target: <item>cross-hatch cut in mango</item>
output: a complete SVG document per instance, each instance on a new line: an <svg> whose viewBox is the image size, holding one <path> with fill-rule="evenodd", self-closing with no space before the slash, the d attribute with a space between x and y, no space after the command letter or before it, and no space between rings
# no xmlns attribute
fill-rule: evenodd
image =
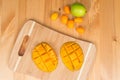
<svg viewBox="0 0 120 80"><path fill-rule="evenodd" d="M83 63L84 59L84 57L82 49L79 45L80 44L78 44L74 42L67 42L63 44L60 51L60 54L62 58L62 60L65 65L69 70L74 71L79 70L81 67Z"/></svg>
<svg viewBox="0 0 120 80"><path fill-rule="evenodd" d="M57 57L54 51L49 44L48 44L44 42L41 43L35 47L32 53L32 58L34 62L37 66L38 68L45 72L49 72L53 71L56 67L58 63Z"/></svg>

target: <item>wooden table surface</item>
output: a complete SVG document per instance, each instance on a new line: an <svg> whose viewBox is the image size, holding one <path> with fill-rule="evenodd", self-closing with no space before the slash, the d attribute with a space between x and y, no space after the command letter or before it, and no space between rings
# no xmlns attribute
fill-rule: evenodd
<svg viewBox="0 0 120 80"><path fill-rule="evenodd" d="M12 49L18 34L24 23L29 19L33 19L39 22L49 26L62 32L79 38L93 42L96 45L97 49L96 58L88 76L87 80L120 80L120 60L120 21L120 11L119 7L120 3L120 0L91 0L94 1L99 7L99 12L96 16L95 18L96 18L93 22L90 27L86 27L86 33L83 35L76 35L72 34L72 31L70 31L66 32L65 29L67 29L62 27L62 28L58 25L59 26L55 26L51 25L54 24L50 21L49 16L51 10L55 11L58 10L59 7L63 7L64 5L72 3L80 0L0 0L0 80L41 80L30 76L22 74L16 73L15 73L8 68L8 64L9 58L11 53L10 53Z"/></svg>

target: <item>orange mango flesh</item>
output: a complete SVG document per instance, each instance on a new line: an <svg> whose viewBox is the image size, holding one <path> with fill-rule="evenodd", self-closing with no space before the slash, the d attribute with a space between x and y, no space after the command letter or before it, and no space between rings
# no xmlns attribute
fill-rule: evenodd
<svg viewBox="0 0 120 80"><path fill-rule="evenodd" d="M78 44L74 42L67 42L63 44L60 51L60 54L63 62L68 69L72 71L75 71L80 69L83 63L84 59L84 57L82 49L79 45L80 44Z"/></svg>
<svg viewBox="0 0 120 80"><path fill-rule="evenodd" d="M51 72L56 69L58 62L57 57L54 51L50 45L44 42L41 43L34 48L32 52L32 59L36 65L39 69L45 72Z"/></svg>

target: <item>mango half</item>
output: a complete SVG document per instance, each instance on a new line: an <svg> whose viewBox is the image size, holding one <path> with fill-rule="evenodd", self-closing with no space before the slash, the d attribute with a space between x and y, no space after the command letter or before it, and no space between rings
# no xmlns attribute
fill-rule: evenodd
<svg viewBox="0 0 120 80"><path fill-rule="evenodd" d="M82 49L79 45L80 44L78 44L74 42L67 42L63 44L60 50L60 54L63 62L68 69L72 71L75 71L80 69L83 63L84 59L84 57Z"/></svg>
<svg viewBox="0 0 120 80"><path fill-rule="evenodd" d="M58 60L55 52L50 45L45 42L43 42L39 44L33 49L32 54L32 59L36 65L39 69L45 72L51 72L56 69L58 62Z"/></svg>

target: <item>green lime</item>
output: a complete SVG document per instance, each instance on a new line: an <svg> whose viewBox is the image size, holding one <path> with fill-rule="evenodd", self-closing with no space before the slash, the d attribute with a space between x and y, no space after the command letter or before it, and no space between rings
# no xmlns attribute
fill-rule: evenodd
<svg viewBox="0 0 120 80"><path fill-rule="evenodd" d="M73 3L71 6L71 14L76 17L81 17L85 16L87 10L86 9L84 5L80 3L76 2L77 3Z"/></svg>

